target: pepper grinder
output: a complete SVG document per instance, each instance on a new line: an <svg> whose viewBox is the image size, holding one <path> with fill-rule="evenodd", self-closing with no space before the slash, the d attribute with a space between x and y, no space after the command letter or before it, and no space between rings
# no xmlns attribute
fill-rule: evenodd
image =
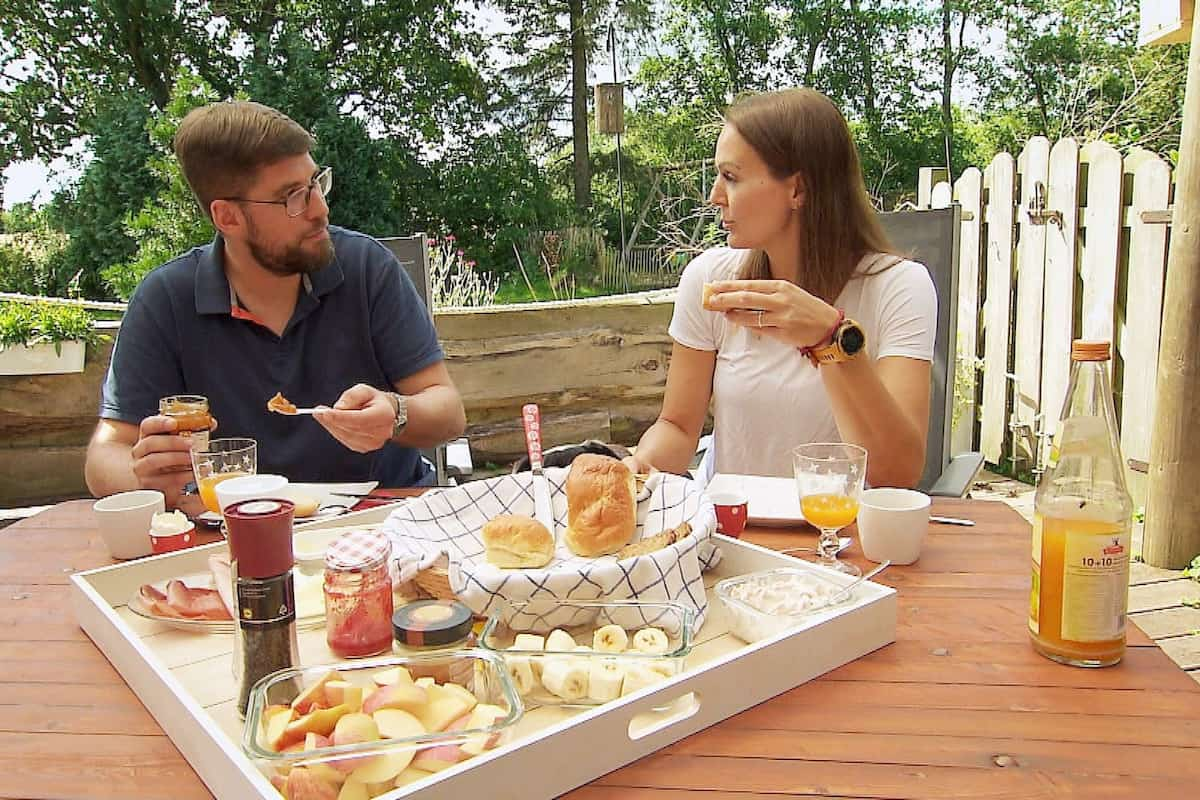
<svg viewBox="0 0 1200 800"><path fill-rule="evenodd" d="M229 505L224 512L228 533L238 618L235 634L234 673L238 688L237 712L244 720L252 688L261 678L278 670L294 666L298 661L295 600L292 569L294 562L292 543L294 503L283 499L253 499ZM282 682L271 690L278 697L268 698L269 702L286 701L291 698L281 698L290 690L286 682Z"/></svg>

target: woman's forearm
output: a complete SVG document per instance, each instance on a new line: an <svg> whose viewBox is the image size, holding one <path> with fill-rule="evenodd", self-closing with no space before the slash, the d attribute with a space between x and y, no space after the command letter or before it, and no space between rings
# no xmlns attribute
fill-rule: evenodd
<svg viewBox="0 0 1200 800"><path fill-rule="evenodd" d="M842 440L865 448L868 452L867 480L872 486L914 487L920 479L925 461L925 424L914 419L896 399L881 378L878 364L864 358L819 367Z"/></svg>
<svg viewBox="0 0 1200 800"><path fill-rule="evenodd" d="M635 454L637 462L664 472L686 475L695 453L699 436L686 433L676 424L660 416L656 422L645 432L639 441Z"/></svg>

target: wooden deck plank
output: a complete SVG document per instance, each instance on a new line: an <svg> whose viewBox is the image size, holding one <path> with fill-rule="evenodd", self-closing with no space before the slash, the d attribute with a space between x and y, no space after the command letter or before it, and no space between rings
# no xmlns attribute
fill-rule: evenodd
<svg viewBox="0 0 1200 800"><path fill-rule="evenodd" d="M1129 594L1129 612L1134 613L1178 607L1187 602L1200 603L1200 582L1181 578L1175 580L1131 587Z"/></svg>
<svg viewBox="0 0 1200 800"><path fill-rule="evenodd" d="M1160 639L1173 636L1188 635L1200 631L1200 608L1179 606L1154 611L1131 613L1130 618L1136 625L1154 639Z"/></svg>

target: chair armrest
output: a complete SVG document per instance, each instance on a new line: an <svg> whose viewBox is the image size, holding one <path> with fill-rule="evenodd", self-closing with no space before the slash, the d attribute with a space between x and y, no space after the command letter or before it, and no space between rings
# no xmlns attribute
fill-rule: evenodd
<svg viewBox="0 0 1200 800"><path fill-rule="evenodd" d="M927 492L930 496L955 497L964 497L983 465L983 454L979 452L968 452L953 457Z"/></svg>

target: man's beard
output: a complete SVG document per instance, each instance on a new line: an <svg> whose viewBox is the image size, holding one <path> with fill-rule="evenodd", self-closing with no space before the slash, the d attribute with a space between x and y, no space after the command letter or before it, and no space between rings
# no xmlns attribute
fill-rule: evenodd
<svg viewBox="0 0 1200 800"><path fill-rule="evenodd" d="M315 250L305 249L303 241L279 248L269 249L258 243L255 228L252 222L249 226L249 236L245 242L251 254L262 267L273 274L284 276L299 274L308 274L322 269L330 264L334 257L334 249L331 239L317 240Z"/></svg>

